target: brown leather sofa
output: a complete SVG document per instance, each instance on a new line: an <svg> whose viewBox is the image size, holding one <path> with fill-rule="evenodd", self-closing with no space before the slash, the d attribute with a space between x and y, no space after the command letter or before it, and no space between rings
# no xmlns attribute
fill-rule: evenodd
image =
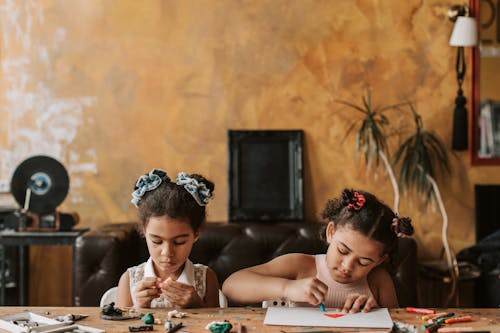
<svg viewBox="0 0 500 333"><path fill-rule="evenodd" d="M324 224L311 222L281 222L277 223L263 222L247 223L208 223L199 239L194 246L190 257L193 262L206 264L216 272L221 286L223 282L231 273L242 268L266 262L279 255L294 252L314 254L325 253L326 245L319 237ZM122 223L120 224L106 224L97 229L88 231L79 237L76 242L75 275L75 295L74 304L78 306L98 306L101 297L105 291L118 284L119 278L127 268L147 260L148 254L144 239L136 232L135 223ZM415 241L411 238L399 239L398 260L401 264L393 274L400 306L416 305L417 249Z"/></svg>

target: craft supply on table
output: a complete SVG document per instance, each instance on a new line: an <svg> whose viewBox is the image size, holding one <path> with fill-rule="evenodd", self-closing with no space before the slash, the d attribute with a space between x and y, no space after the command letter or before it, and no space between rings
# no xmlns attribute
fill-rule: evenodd
<svg viewBox="0 0 500 333"><path fill-rule="evenodd" d="M454 313L447 313L440 316L434 318L428 321L431 322L435 322L441 324L443 324L445 320L449 318L454 316Z"/></svg>
<svg viewBox="0 0 500 333"><path fill-rule="evenodd" d="M61 316L59 316L55 317L54 319L61 322L72 323L74 322L88 317L88 315L69 314Z"/></svg>
<svg viewBox="0 0 500 333"><path fill-rule="evenodd" d="M436 323L431 323L433 324L423 325L426 327L422 327L426 330L423 332L428 333L432 333L437 332L437 330L443 325Z"/></svg>
<svg viewBox="0 0 500 333"><path fill-rule="evenodd" d="M181 328L182 328L183 324L184 323L180 322L178 323L172 323L172 325L167 329L164 330L168 333L173 333L177 331Z"/></svg>
<svg viewBox="0 0 500 333"><path fill-rule="evenodd" d="M440 313L428 314L424 315L420 318L425 321L432 320L446 314L445 312L438 312Z"/></svg>
<svg viewBox="0 0 500 333"><path fill-rule="evenodd" d="M421 326L423 330L424 330L428 328L437 324L439 325L443 325L441 323L433 322L429 323L426 323Z"/></svg>
<svg viewBox="0 0 500 333"><path fill-rule="evenodd" d="M416 325L405 323L394 321L393 324L392 333L418 333L418 326Z"/></svg>
<svg viewBox="0 0 500 333"><path fill-rule="evenodd" d="M140 326L129 326L129 332L134 332L149 331L153 331L153 325L142 325Z"/></svg>
<svg viewBox="0 0 500 333"><path fill-rule="evenodd" d="M444 320L444 323L449 324L465 322L469 322L472 321L472 316L468 315L468 316L455 317L449 318Z"/></svg>
<svg viewBox="0 0 500 333"><path fill-rule="evenodd" d="M175 310L172 310L167 313L168 319L170 319L174 317L177 318L182 318L186 316L186 313L184 312L178 311L177 309L173 309Z"/></svg>
<svg viewBox="0 0 500 333"><path fill-rule="evenodd" d="M471 326L463 326L453 325L453 324L473 321L473 317L470 315L466 315L458 316L454 317L455 313L440 313L433 316L429 315L422 316L422 320L426 320L427 322L421 326L425 333L459 333L463 332L474 333L489 333L489 331L485 331L480 329L476 329ZM407 307L407 312L414 312L422 310L420 309L411 307L409 311Z"/></svg>
<svg viewBox="0 0 500 333"><path fill-rule="evenodd" d="M152 313L147 313L140 319L146 324L153 324L155 319Z"/></svg>
<svg viewBox="0 0 500 333"><path fill-rule="evenodd" d="M231 330L232 326L232 324L227 321L213 321L206 325L205 329L213 333L227 333Z"/></svg>
<svg viewBox="0 0 500 333"><path fill-rule="evenodd" d="M131 308L127 309L124 311L120 308L113 306L116 304L113 302L105 305L101 308L101 318L107 320L125 320L129 319L140 318L141 314L137 309Z"/></svg>
<svg viewBox="0 0 500 333"><path fill-rule="evenodd" d="M440 327L442 328L438 329L438 333L463 333L461 332L468 333L491 333L491 331L480 331L472 327L460 327L457 329L453 327Z"/></svg>
<svg viewBox="0 0 500 333"><path fill-rule="evenodd" d="M438 333L449 333L466 332L470 332L476 330L472 327L467 327L450 326L446 327L443 327L438 329Z"/></svg>
<svg viewBox="0 0 500 333"><path fill-rule="evenodd" d="M268 325L304 326L338 327L369 328L385 328L389 329L393 327L393 321L387 308L377 308L365 313L364 312L352 313L341 313L334 311L329 311L324 313L313 307L292 307L288 308L282 307L268 307L263 324Z"/></svg>
<svg viewBox="0 0 500 333"><path fill-rule="evenodd" d="M410 307L406 307L406 311L408 312L422 314L435 314L435 310L431 309L420 308Z"/></svg>

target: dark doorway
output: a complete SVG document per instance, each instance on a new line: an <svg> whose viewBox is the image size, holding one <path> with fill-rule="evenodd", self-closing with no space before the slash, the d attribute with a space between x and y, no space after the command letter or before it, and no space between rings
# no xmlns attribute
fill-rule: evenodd
<svg viewBox="0 0 500 333"><path fill-rule="evenodd" d="M500 185L475 185L476 227L476 241L478 241L500 229Z"/></svg>

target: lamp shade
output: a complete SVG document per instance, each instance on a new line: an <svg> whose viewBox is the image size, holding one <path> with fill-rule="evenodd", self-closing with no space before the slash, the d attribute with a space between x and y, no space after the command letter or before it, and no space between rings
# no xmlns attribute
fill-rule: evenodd
<svg viewBox="0 0 500 333"><path fill-rule="evenodd" d="M453 29L449 42L450 46L464 47L465 46L475 46L477 43L478 37L476 20L472 17L458 16Z"/></svg>

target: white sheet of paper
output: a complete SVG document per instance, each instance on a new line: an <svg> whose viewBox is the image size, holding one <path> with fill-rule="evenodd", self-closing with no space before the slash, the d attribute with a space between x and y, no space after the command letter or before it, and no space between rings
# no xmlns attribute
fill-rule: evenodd
<svg viewBox="0 0 500 333"><path fill-rule="evenodd" d="M390 328L394 325L387 308L382 308L374 309L367 313L363 313L345 314L344 316L336 318L325 316L325 314L336 314L341 312L331 311L322 312L319 308L311 307L269 307L263 324L270 325L303 326L345 327L358 328Z"/></svg>

